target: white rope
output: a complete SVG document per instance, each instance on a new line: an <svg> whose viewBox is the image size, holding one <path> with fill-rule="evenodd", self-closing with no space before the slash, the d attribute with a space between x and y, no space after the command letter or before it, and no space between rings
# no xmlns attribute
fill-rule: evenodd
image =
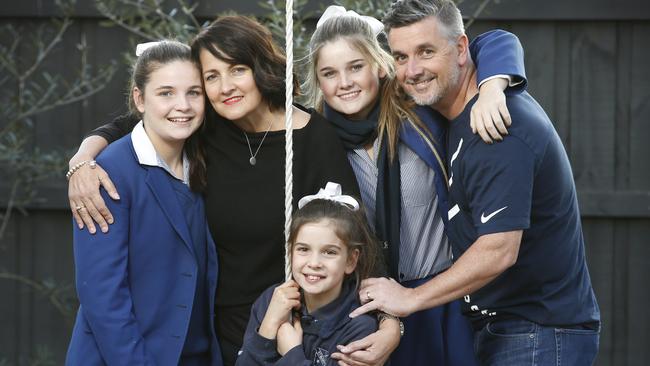
<svg viewBox="0 0 650 366"><path fill-rule="evenodd" d="M286 94L285 111L286 109L285 120L286 137L285 148L286 153L285 160L285 280L290 279L291 275L289 239L292 211L293 178L292 173L293 150L292 129L293 93L293 0L286 0L285 18L286 18L285 40L286 48L286 73L285 88Z"/></svg>

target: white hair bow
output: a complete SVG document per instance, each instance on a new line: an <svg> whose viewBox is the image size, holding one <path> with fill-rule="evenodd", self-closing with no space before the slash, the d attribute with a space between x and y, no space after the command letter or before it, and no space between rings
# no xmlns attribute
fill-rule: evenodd
<svg viewBox="0 0 650 366"><path fill-rule="evenodd" d="M350 196L341 194L342 192L341 185L337 183L328 182L325 188L321 188L317 194L313 195L306 196L300 199L298 203L298 208L300 209L308 203L314 200L321 199L328 200L343 204L355 211L359 209L359 204L356 199Z"/></svg>
<svg viewBox="0 0 650 366"><path fill-rule="evenodd" d="M137 44L136 49L135 55L138 57L146 50L161 43L163 41L156 41L154 42L148 42Z"/></svg>
<svg viewBox="0 0 650 366"><path fill-rule="evenodd" d="M373 17L367 16L362 16L355 12L356 11L348 10L341 6L331 5L324 12L318 21L316 28L320 27L324 22L331 18L335 18L341 16L349 16L359 18L363 20L368 23L372 30L375 36L379 35L383 31L384 27L383 23L377 19Z"/></svg>

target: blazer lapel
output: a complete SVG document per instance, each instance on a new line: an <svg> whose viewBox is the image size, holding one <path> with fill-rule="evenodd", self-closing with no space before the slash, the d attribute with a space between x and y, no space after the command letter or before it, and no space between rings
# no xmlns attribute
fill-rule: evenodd
<svg viewBox="0 0 650 366"><path fill-rule="evenodd" d="M447 126L444 117L429 107L417 106L414 110L420 119L429 130L436 142L425 141L415 129L408 123L403 123L400 133L400 138L402 142L414 151L435 173L434 183L438 197L438 210L445 224L447 223L448 191L448 177L446 167L446 134ZM436 158L435 153L439 156L440 161Z"/></svg>
<svg viewBox="0 0 650 366"><path fill-rule="evenodd" d="M177 200L176 195L168 180L167 173L162 169L154 167L147 167L147 173L146 182L167 218L175 230L180 236L190 252L194 254L191 238L183 212L181 207Z"/></svg>
<svg viewBox="0 0 650 366"><path fill-rule="evenodd" d="M423 123L428 129L435 141L429 141L431 145L425 142L418 132L408 123L404 123L400 133L400 139L410 148L437 173L441 173L442 177L446 175L445 166L445 151L444 147L446 142L446 127L444 123L443 117L429 107L416 106L415 112ZM432 154L432 149L435 149L441 159L442 165L438 162L434 154Z"/></svg>

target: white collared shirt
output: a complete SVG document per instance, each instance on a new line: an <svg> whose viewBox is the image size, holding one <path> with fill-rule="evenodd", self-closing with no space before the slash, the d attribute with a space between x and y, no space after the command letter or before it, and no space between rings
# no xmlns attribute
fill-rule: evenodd
<svg viewBox="0 0 650 366"><path fill-rule="evenodd" d="M140 121L134 128L131 134L131 138L138 160L141 165L156 166L164 169L173 177L181 181L185 184L189 186L189 162L185 153L183 153L182 163L183 165L183 178L178 178L164 160L160 158L146 132L142 121Z"/></svg>

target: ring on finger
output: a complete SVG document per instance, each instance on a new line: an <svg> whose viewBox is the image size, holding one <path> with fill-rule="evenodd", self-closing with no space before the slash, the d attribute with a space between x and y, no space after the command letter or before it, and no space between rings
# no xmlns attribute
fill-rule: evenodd
<svg viewBox="0 0 650 366"><path fill-rule="evenodd" d="M372 299L370 295L370 292L368 291L366 291L366 295L367 301L371 301Z"/></svg>
<svg viewBox="0 0 650 366"><path fill-rule="evenodd" d="M79 211L85 208L86 207L82 204L83 205L78 205L74 208L78 211Z"/></svg>

